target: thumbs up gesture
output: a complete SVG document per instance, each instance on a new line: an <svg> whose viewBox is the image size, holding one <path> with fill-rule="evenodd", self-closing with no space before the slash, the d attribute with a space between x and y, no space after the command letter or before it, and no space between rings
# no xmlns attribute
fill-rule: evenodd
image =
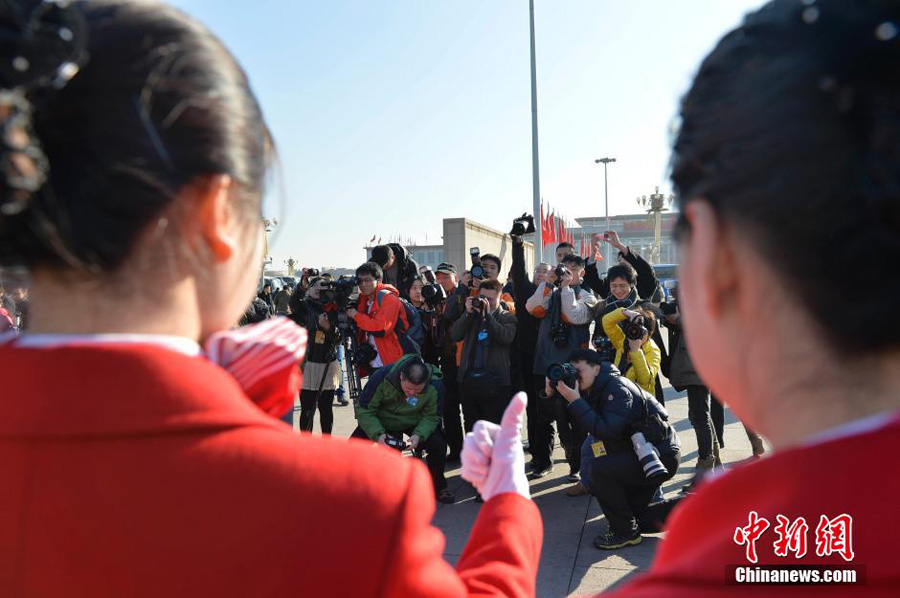
<svg viewBox="0 0 900 598"><path fill-rule="evenodd" d="M525 461L521 438L521 433L527 397L526 393L520 392L513 397L504 414L500 426L484 421L476 421L472 431L466 435L461 458L462 465L461 476L475 487L486 502L498 494L509 492L517 493L530 499L530 491L524 467Z"/></svg>

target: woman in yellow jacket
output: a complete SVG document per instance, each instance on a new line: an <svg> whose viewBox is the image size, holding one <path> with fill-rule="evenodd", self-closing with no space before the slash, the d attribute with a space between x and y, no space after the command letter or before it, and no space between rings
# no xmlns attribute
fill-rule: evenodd
<svg viewBox="0 0 900 598"><path fill-rule="evenodd" d="M633 310L619 308L603 316L602 321L603 329L612 342L616 350L615 364L626 377L651 394L655 394L655 380L661 364L661 352L658 346L651 338L655 330L657 324L655 315L651 311L638 307ZM648 332L639 340L632 340L628 339L619 323L642 316ZM623 361L623 354L626 350L627 341L627 353Z"/></svg>

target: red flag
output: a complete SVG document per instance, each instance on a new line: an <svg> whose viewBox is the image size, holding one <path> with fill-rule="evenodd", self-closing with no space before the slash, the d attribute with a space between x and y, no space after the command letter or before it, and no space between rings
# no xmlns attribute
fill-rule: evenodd
<svg viewBox="0 0 900 598"><path fill-rule="evenodd" d="M545 215L543 204L541 202L541 212L540 216L541 226L541 232L542 244L546 245L551 242L550 239L549 218L549 214Z"/></svg>

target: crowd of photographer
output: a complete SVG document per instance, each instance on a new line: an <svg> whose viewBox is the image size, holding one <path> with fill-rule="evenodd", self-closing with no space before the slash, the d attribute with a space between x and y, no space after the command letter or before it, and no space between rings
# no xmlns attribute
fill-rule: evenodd
<svg viewBox="0 0 900 598"><path fill-rule="evenodd" d="M533 231L533 220L526 214L514 221L508 284L501 285L502 259L471 248L471 264L460 272L453 264L419 268L404 247L394 244L373 247L371 260L359 266L353 276L333 277L305 268L296 288L273 293L265 286L256 301L267 317L283 313L308 330L309 345L300 400L299 429L310 433L318 410L323 433L332 433L334 398L342 399L345 374L359 427L352 434L426 459L438 501L455 502L444 477L445 465L458 462L464 438L478 420L499 424L513 393L524 390L530 398L527 408L527 450L531 455L529 475L538 480L554 471L552 455L557 436L568 466L568 496L594 495L610 523L608 531L594 540L597 548L615 549L641 542L641 532L657 531L679 497L666 499L660 487L679 470L680 443L668 420L660 375L665 374L677 391L687 390L690 421L699 442L698 473L722 466L719 458L724 412L694 371L681 330L677 301L660 302L663 292L651 265L621 242L614 230L593 239L591 255L585 260L569 242L556 246L556 265L538 263L530 274L526 272L523 236ZM599 271L603 241L619 254L605 274ZM748 430L755 456L764 452L761 438ZM669 327L668 345L663 342L660 325Z"/></svg>

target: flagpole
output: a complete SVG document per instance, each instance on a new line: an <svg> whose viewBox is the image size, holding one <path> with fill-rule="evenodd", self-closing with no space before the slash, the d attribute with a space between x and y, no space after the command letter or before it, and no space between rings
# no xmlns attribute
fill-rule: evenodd
<svg viewBox="0 0 900 598"><path fill-rule="evenodd" d="M536 75L535 40L534 13L534 0L529 0L530 16L530 39L531 61L531 86L532 120L533 188L533 214L539 213L540 207L540 192L538 146L537 99ZM540 235L535 235L535 263L542 261L543 251L543 241Z"/></svg>

